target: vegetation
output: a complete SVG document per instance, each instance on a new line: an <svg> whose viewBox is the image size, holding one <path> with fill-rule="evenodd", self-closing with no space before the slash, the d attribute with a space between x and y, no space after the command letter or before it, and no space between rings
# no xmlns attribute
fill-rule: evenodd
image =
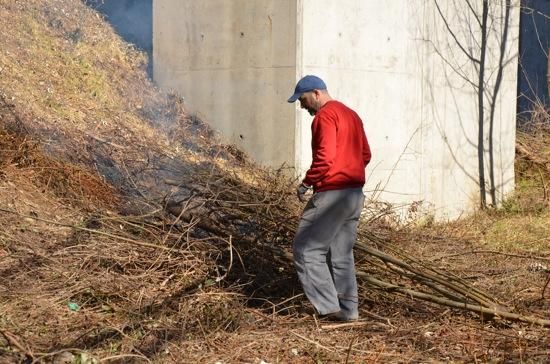
<svg viewBox="0 0 550 364"><path fill-rule="evenodd" d="M541 362L548 356L550 345L548 330L540 325L514 322L494 315L478 314L423 301L409 294L399 294L401 287L422 291L421 284L361 250L357 250L357 266L361 273L361 322L337 325L317 320L303 296L287 254L301 207L293 195L293 182L273 171L261 170L232 146L222 144L210 129L186 111L177 95L160 93L146 78L144 56L119 39L101 17L77 0L0 0L0 159L0 362L157 362L225 362L280 363L464 361ZM548 113L543 108L527 129L518 132L516 191L501 209L488 209L455 222L395 225L391 210L370 204L361 223L360 244L403 258L420 270L436 270L457 276L516 314L548 320L550 287L549 222L550 138ZM386 280L400 286L384 290L367 278Z"/></svg>

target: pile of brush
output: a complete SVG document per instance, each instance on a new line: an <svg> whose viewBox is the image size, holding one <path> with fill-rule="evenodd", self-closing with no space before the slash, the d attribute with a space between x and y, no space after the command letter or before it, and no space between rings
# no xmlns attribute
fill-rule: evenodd
<svg viewBox="0 0 550 364"><path fill-rule="evenodd" d="M178 201L170 200L166 205L166 210L176 217L175 222L191 224L204 233L224 240L227 245L230 270L236 256L243 265L242 253L258 255L261 259L261 268L272 266L277 262L289 266L292 259L291 244L297 225L300 207L296 204L291 181L280 178L262 178L252 183L244 183L225 171L211 168L178 181L166 180L168 184L179 186L186 191L187 196ZM497 317L508 320L528 322L550 327L550 320L513 313L489 294L477 288L466 280L452 273L442 271L428 263L418 259L368 228L374 224L364 218L360 223L356 252L361 256L358 277L371 287L392 294L400 294L442 305L475 312L487 318Z"/></svg>

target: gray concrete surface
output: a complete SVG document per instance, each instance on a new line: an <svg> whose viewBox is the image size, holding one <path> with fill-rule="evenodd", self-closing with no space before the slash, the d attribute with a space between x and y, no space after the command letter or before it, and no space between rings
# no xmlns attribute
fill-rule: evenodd
<svg viewBox="0 0 550 364"><path fill-rule="evenodd" d="M478 144L478 66L466 54L479 58L481 0L471 1L476 14L463 1L438 1L439 11L434 0L348 0L344 1L320 0L201 0L155 0L153 4L154 79L162 87L175 90L186 98L186 106L216 128L228 141L241 147L260 163L274 167L284 164L295 167L299 175L308 169L310 161L310 115L286 101L297 80L305 74L316 74L325 80L332 96L354 108L363 119L373 152L373 159L367 170L366 196L395 204L403 217L412 212L410 204L431 212L439 219L454 218L474 210L479 203ZM493 109L493 147L496 195L499 202L514 188L513 169L515 142L519 7L514 0L505 47L501 48L503 14L495 2L491 2L491 23L495 27L489 31L484 98L484 162L489 165L488 149L490 114ZM501 50L504 63L498 96L492 103L492 96L498 75Z"/></svg>

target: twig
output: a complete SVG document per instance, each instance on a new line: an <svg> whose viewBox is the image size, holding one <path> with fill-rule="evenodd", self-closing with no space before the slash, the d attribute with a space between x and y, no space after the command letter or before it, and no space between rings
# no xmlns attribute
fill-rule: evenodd
<svg viewBox="0 0 550 364"><path fill-rule="evenodd" d="M361 312L363 315L363 313L372 318L382 321L386 322L387 325L391 327L394 327L391 323L390 319L376 314L369 311L366 311L362 310Z"/></svg>
<svg viewBox="0 0 550 364"><path fill-rule="evenodd" d="M432 261L436 261L448 258L467 255L472 254L491 254L500 255L525 259L534 259L546 261L550 261L550 258L543 257L537 256L532 256L524 255L509 253L502 252L490 250L474 250L474 251L452 254L439 257L436 258Z"/></svg>
<svg viewBox="0 0 550 364"><path fill-rule="evenodd" d="M382 281L369 276L363 272L357 272L357 275L366 281L378 287L401 293L412 297L446 306L466 310L480 314L487 314L501 317L512 321L516 321L540 325L544 327L550 327L550 320L541 319L533 317L524 316L506 311L461 302L459 302L416 291Z"/></svg>
<svg viewBox="0 0 550 364"><path fill-rule="evenodd" d="M353 345L357 337L353 337L351 341L350 342L347 353L345 363L346 364L350 361L349 360L350 356Z"/></svg>
<svg viewBox="0 0 550 364"><path fill-rule="evenodd" d="M58 354L60 354L66 352L81 352L81 353L85 352L84 350L76 348L65 348L63 349L46 353L37 353L37 357L30 363L33 364L44 362L44 358L52 357Z"/></svg>
<svg viewBox="0 0 550 364"><path fill-rule="evenodd" d="M156 249L160 249L172 252L178 252L184 254L188 253L179 249L167 247L155 244L148 243L135 240L101 231L63 223L61 223L54 221L40 218L29 215L22 214L16 211L0 208L0 211L10 213L25 218L33 219L34 220L44 222L58 226L69 228L82 231L85 231L93 234L105 236L137 245Z"/></svg>
<svg viewBox="0 0 550 364"><path fill-rule="evenodd" d="M537 168L539 174L541 179L541 183L543 188L543 197L544 201L550 201L548 198L549 197L547 187L547 185L545 181L544 176L540 168ZM550 69L549 71L548 70L550 76Z"/></svg>
<svg viewBox="0 0 550 364"><path fill-rule="evenodd" d="M424 279L431 280L460 294L467 298L471 299L486 307L496 307L500 305L483 292L461 280L461 279L442 274L432 269L434 275L426 271L421 271L401 261L367 245L361 242L357 242L355 246L366 253L382 260L396 265L423 279L414 279L422 284Z"/></svg>
<svg viewBox="0 0 550 364"><path fill-rule="evenodd" d="M272 315L273 315L277 312L281 311L282 310L276 311L276 307L279 306L283 305L286 303L298 298L299 297L304 295L301 293L286 299L284 301L277 303L279 304L274 304L270 302L272 305Z"/></svg>
<svg viewBox="0 0 550 364"><path fill-rule="evenodd" d="M233 250L232 237L230 234L228 242L230 258L229 256L229 263L228 267L223 275L216 278L216 282L219 282L225 279L231 270L233 262Z"/></svg>
<svg viewBox="0 0 550 364"><path fill-rule="evenodd" d="M541 300L544 300L544 297L546 289L548 286L550 282L550 275L548 275L548 277L544 286L541 293Z"/></svg>
<svg viewBox="0 0 550 364"><path fill-rule="evenodd" d="M142 355L130 354L119 354L121 355L116 355L107 357L100 359L100 362L106 362L106 361L119 359L129 357L139 358L144 360L148 362L149 363L153 363L148 358Z"/></svg>
<svg viewBox="0 0 550 364"><path fill-rule="evenodd" d="M23 345L19 343L17 336L10 332L6 330L0 330L0 334L2 334L10 346L14 347L22 353L34 360L34 356L30 349L27 347L29 346L25 347Z"/></svg>
<svg viewBox="0 0 550 364"><path fill-rule="evenodd" d="M305 341L306 341L314 345L319 348L323 349L330 352L334 352L334 350L323 345L315 341L301 335L293 331L290 331L290 333Z"/></svg>
<svg viewBox="0 0 550 364"><path fill-rule="evenodd" d="M321 324L321 329L325 330L336 329L365 326L370 324L368 323L370 322L362 321L354 321L356 322L337 323L322 325ZM374 325L380 325L387 326L387 325L377 323Z"/></svg>
<svg viewBox="0 0 550 364"><path fill-rule="evenodd" d="M93 135L89 133L86 133L86 135L95 140L102 143L107 144L118 149L127 150L127 147L122 146L108 141L104 139L97 136Z"/></svg>

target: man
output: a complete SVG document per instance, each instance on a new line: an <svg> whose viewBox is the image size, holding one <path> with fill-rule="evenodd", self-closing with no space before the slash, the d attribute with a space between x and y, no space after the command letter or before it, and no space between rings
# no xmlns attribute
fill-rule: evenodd
<svg viewBox="0 0 550 364"><path fill-rule="evenodd" d="M358 297L353 252L353 246L356 239L358 222L365 198L362 189L365 182L365 168L371 158L370 148L364 131L362 121L355 112L340 102L332 99L323 80L315 76L307 75L297 83L294 94L288 99L289 104L299 100L302 109L306 109L314 118L311 125L312 135L312 163L297 191L300 200L305 201L304 197L307 191L313 190L313 194L304 209L294 241L294 260L298 275L306 295L319 314L336 320L347 321L358 319Z"/></svg>

